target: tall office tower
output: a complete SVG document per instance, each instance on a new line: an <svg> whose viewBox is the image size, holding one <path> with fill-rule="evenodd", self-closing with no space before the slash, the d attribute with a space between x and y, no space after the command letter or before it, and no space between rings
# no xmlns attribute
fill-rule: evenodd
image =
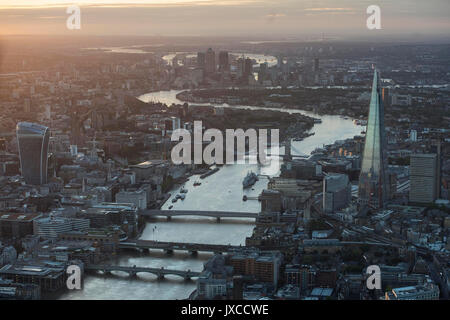
<svg viewBox="0 0 450 320"><path fill-rule="evenodd" d="M49 140L50 133L47 127L37 124L26 122L19 122L16 128L20 160L22 176L23 176L27 184L38 185L47 183L47 163Z"/></svg>
<svg viewBox="0 0 450 320"><path fill-rule="evenodd" d="M222 72L229 72L230 68L229 61L229 55L227 51L221 51L219 54L219 71Z"/></svg>
<svg viewBox="0 0 450 320"><path fill-rule="evenodd" d="M238 78L242 78L244 76L245 68L245 59L244 57L237 59L237 76Z"/></svg>
<svg viewBox="0 0 450 320"><path fill-rule="evenodd" d="M205 62L205 69L206 73L211 74L215 73L216 71L216 63L215 52L210 48L209 48L206 53Z"/></svg>
<svg viewBox="0 0 450 320"><path fill-rule="evenodd" d="M343 174L335 173L331 173L324 177L323 184L323 211L327 213L331 213L337 210L345 208L348 206L351 200L351 184L347 175Z"/></svg>
<svg viewBox="0 0 450 320"><path fill-rule="evenodd" d="M439 199L441 198L441 191L442 177L442 173L441 169L443 164L442 149L442 143L440 139L436 140L431 147L431 152L436 154L437 156L436 178L436 198Z"/></svg>
<svg viewBox="0 0 450 320"><path fill-rule="evenodd" d="M248 76L253 74L253 60L250 58L246 58L245 61L244 73L248 78Z"/></svg>
<svg viewBox="0 0 450 320"><path fill-rule="evenodd" d="M204 52L198 52L197 55L197 67L201 69L205 69L206 61L206 56Z"/></svg>
<svg viewBox="0 0 450 320"><path fill-rule="evenodd" d="M359 180L359 189L358 202L363 206L368 206L376 209L384 207L389 196L389 192L387 170L388 166L387 159L387 148L384 121L384 108L381 95L381 90L377 71L375 69L373 80L372 92L371 97L368 120L361 170Z"/></svg>
<svg viewBox="0 0 450 320"><path fill-rule="evenodd" d="M258 82L262 84L266 79L267 78L268 70L268 63L266 62L260 64L260 68L258 74Z"/></svg>
<svg viewBox="0 0 450 320"><path fill-rule="evenodd" d="M382 91L382 99L384 106L389 107L391 103L391 97L389 88L383 88Z"/></svg>
<svg viewBox="0 0 450 320"><path fill-rule="evenodd" d="M319 58L314 58L313 71L314 72L316 73L319 72Z"/></svg>
<svg viewBox="0 0 450 320"><path fill-rule="evenodd" d="M410 184L409 201L417 203L430 203L436 200L437 196L436 184L437 174L437 154L416 154L410 156Z"/></svg>

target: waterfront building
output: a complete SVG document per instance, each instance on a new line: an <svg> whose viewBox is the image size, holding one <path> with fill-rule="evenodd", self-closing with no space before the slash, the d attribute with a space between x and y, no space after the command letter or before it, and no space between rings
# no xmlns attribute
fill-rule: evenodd
<svg viewBox="0 0 450 320"><path fill-rule="evenodd" d="M86 219L67 218L50 216L48 217L40 218L34 221L34 234L39 236L45 239L56 239L60 235L74 230L79 231L87 230L90 225L90 220Z"/></svg>
<svg viewBox="0 0 450 320"><path fill-rule="evenodd" d="M203 299L212 300L210 299L215 299L218 297L227 297L227 279L220 278L216 279L208 275L208 273L204 273L197 281L197 295Z"/></svg>
<svg viewBox="0 0 450 320"><path fill-rule="evenodd" d="M129 203L133 204L139 209L147 209L147 194L144 190L130 191L126 191L122 190L116 194L116 202L119 203Z"/></svg>
<svg viewBox="0 0 450 320"><path fill-rule="evenodd" d="M359 180L359 190L358 201L361 206L368 206L376 209L384 207L389 196L387 170L388 165L387 160L387 149L385 128L384 121L384 108L381 94L381 90L378 72L375 70L374 74L366 135L362 164Z"/></svg>
<svg viewBox="0 0 450 320"><path fill-rule="evenodd" d="M51 291L53 292L58 290L65 286L66 272L66 262L56 262L48 263L37 260L28 261L22 260L24 261L17 261L13 264L9 264L0 269L0 277L5 279L12 280L16 283L23 284L33 284L38 285L41 289L41 291Z"/></svg>
<svg viewBox="0 0 450 320"><path fill-rule="evenodd" d="M127 235L131 237L136 235L138 230L138 209L134 204L128 203L112 203L104 202L90 207L81 213L82 217L90 220L90 226L93 228L101 228L113 226L120 226Z"/></svg>
<svg viewBox="0 0 450 320"><path fill-rule="evenodd" d="M17 124L16 130L22 175L24 177L26 184L39 185L47 183L47 172L48 150L50 133L49 128L41 125L27 122L21 122Z"/></svg>
<svg viewBox="0 0 450 320"><path fill-rule="evenodd" d="M437 154L415 154L410 156L410 187L409 200L410 202L425 203L430 203L437 199L437 186L436 182L437 178Z"/></svg>
<svg viewBox="0 0 450 320"><path fill-rule="evenodd" d="M25 284L17 283L12 280L0 279L0 300L39 300L41 297L40 291L40 287L35 284Z"/></svg>

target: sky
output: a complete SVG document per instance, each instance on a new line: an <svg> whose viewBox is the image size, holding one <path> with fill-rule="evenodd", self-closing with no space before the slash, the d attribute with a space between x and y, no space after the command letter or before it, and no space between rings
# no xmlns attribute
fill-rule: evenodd
<svg viewBox="0 0 450 320"><path fill-rule="evenodd" d="M136 35L195 36L246 36L251 35L273 37L285 36L290 37L309 34L360 35L377 32L384 35L395 34L447 34L450 29L450 0L265 0L78 0L0 0L0 35L19 34L71 34L90 35ZM66 12L67 7L72 4L79 5L81 9L81 30L68 30L65 23L69 16ZM367 30L366 21L369 16L366 12L367 6L376 4L381 8L381 30Z"/></svg>

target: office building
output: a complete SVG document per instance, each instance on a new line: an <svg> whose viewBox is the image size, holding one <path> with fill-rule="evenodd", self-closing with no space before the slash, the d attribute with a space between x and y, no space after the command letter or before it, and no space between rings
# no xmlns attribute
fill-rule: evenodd
<svg viewBox="0 0 450 320"><path fill-rule="evenodd" d="M39 185L47 183L47 172L48 150L50 133L49 128L41 125L27 122L19 122L16 128L20 161L22 176L24 177L26 184Z"/></svg>
<svg viewBox="0 0 450 320"><path fill-rule="evenodd" d="M423 285L412 286L397 288L392 289L392 291L385 294L385 300L438 300L440 292L438 286L432 283L428 283Z"/></svg>
<svg viewBox="0 0 450 320"><path fill-rule="evenodd" d="M351 200L351 185L348 176L344 174L332 173L324 177L323 184L323 211L327 213L331 213L337 210L345 208L348 206Z"/></svg>
<svg viewBox="0 0 450 320"><path fill-rule="evenodd" d="M205 58L205 72L208 74L212 74L216 72L216 61L215 52L210 48L209 48L206 53Z"/></svg>
<svg viewBox="0 0 450 320"><path fill-rule="evenodd" d="M314 58L313 71L314 72L316 73L319 72L319 58Z"/></svg>
<svg viewBox="0 0 450 320"><path fill-rule="evenodd" d="M42 214L34 213L0 213L0 238L8 238L6 239L21 238L33 234L33 221L34 221L42 216Z"/></svg>
<svg viewBox="0 0 450 320"><path fill-rule="evenodd" d="M116 194L116 202L119 203L129 203L133 204L139 209L147 209L147 193L144 191L146 190L128 191L122 190Z"/></svg>
<svg viewBox="0 0 450 320"><path fill-rule="evenodd" d="M437 154L415 154L410 156L410 186L409 201L417 203L430 203L436 200L437 196L437 186L436 182L437 178Z"/></svg>
<svg viewBox="0 0 450 320"><path fill-rule="evenodd" d="M227 51L221 51L219 54L219 71L222 72L229 72L230 70L229 59L229 55Z"/></svg>
<svg viewBox="0 0 450 320"><path fill-rule="evenodd" d="M248 275L253 276L261 282L271 283L275 286L277 286L280 276L280 268L282 260L282 256L280 252L261 252L251 251L249 252L245 252L233 254L230 261L235 275Z"/></svg>
<svg viewBox="0 0 450 320"><path fill-rule="evenodd" d="M368 120L362 164L359 181L359 190L358 201L361 206L368 206L376 209L384 207L389 196L387 170L388 165L387 160L387 149L385 128L384 121L384 108L381 95L381 90L378 73L375 69L373 80L371 99L370 103Z"/></svg>
<svg viewBox="0 0 450 320"><path fill-rule="evenodd" d="M415 130L411 130L410 133L410 141L415 142L417 141L417 131Z"/></svg>
<svg viewBox="0 0 450 320"><path fill-rule="evenodd" d="M25 260L17 261L13 264L9 264L0 269L0 277L8 280L12 280L16 283L23 284L32 284L39 285L42 292L53 292L58 290L65 286L66 272L66 263L62 262L53 262L50 264L36 260L31 261Z"/></svg>
<svg viewBox="0 0 450 320"><path fill-rule="evenodd" d="M81 219L71 218L55 217L51 216L49 217L39 218L34 221L34 234L39 236L45 239L56 239L61 234L67 233L71 231L85 231L90 227L90 223L89 219Z"/></svg>
<svg viewBox="0 0 450 320"><path fill-rule="evenodd" d="M444 157L442 155L442 142L438 139L431 147L431 153L435 153L437 156L436 180L436 198L439 199L441 198L441 194L442 174L442 169Z"/></svg>
<svg viewBox="0 0 450 320"><path fill-rule="evenodd" d="M204 52L198 52L197 55L197 67L201 69L205 69L206 61L206 56Z"/></svg>

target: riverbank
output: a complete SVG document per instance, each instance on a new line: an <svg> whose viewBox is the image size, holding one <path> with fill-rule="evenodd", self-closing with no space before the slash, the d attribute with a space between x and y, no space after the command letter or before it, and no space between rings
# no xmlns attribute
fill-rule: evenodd
<svg viewBox="0 0 450 320"><path fill-rule="evenodd" d="M361 108L360 102L349 105L349 101L354 100L354 96L350 97L348 92L343 88L338 87L334 88L310 88L304 87L284 89L280 88L257 87L255 88L207 88L192 90L186 90L179 92L176 96L180 101L195 104L219 104L231 106L237 106L244 105L269 109L287 109L300 110L312 112L322 115L337 115L346 116L355 119L361 119L365 117L367 112L366 108ZM355 87L353 94L361 94L371 89L363 87ZM320 102L325 99L333 103L325 103Z"/></svg>

